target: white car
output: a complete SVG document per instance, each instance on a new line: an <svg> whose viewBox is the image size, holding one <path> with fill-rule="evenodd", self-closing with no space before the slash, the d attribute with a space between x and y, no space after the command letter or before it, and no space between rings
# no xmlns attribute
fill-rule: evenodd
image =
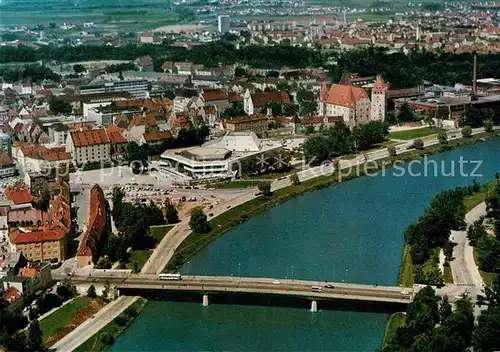
<svg viewBox="0 0 500 352"><path fill-rule="evenodd" d="M279 280L275 280L271 283L278 285L280 284L280 281Z"/></svg>

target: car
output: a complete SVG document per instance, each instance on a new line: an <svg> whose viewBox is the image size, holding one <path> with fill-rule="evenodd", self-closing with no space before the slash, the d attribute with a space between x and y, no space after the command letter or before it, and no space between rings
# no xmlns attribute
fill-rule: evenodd
<svg viewBox="0 0 500 352"><path fill-rule="evenodd" d="M325 285L325 288L333 289L336 287L332 284L328 283Z"/></svg>
<svg viewBox="0 0 500 352"><path fill-rule="evenodd" d="M409 292L405 290L403 290L402 289L401 294L405 295L409 295Z"/></svg>
<svg viewBox="0 0 500 352"><path fill-rule="evenodd" d="M274 280L272 283L276 285L279 285L281 282L278 280Z"/></svg>

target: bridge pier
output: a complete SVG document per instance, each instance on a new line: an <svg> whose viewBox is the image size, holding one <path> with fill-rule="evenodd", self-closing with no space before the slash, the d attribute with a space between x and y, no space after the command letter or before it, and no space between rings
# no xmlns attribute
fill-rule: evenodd
<svg viewBox="0 0 500 352"><path fill-rule="evenodd" d="M202 300L203 306L204 307L208 307L209 305L209 298L207 294L204 294L203 297L203 302Z"/></svg>
<svg viewBox="0 0 500 352"><path fill-rule="evenodd" d="M317 302L318 301L314 300L311 303L311 312L315 312L314 313L318 311Z"/></svg>

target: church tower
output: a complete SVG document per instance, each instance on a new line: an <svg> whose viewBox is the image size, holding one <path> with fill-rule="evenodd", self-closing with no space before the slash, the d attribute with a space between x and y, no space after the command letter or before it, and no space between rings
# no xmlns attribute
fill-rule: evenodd
<svg viewBox="0 0 500 352"><path fill-rule="evenodd" d="M321 91L320 89L319 109L319 115L324 117L327 113L326 112L326 107L328 95L328 89L325 81L323 81L322 84Z"/></svg>
<svg viewBox="0 0 500 352"><path fill-rule="evenodd" d="M388 87L381 76L379 74L377 77L375 86L372 88L371 97L371 106L370 121L383 121L385 120L387 101L387 93Z"/></svg>

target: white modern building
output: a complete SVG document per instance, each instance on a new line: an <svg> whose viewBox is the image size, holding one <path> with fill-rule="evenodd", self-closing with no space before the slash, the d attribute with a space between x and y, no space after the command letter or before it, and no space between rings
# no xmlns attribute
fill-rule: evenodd
<svg viewBox="0 0 500 352"><path fill-rule="evenodd" d="M266 154L277 153L282 149L282 145L273 141L267 141L260 140L254 132L230 132L221 138L206 142L202 146L184 149L170 150L165 151L161 157L160 168L165 171L172 171L176 173L181 173L194 179L198 179L214 177L220 177L227 178L240 176L245 167L244 160L255 158L262 160L265 164L272 161L270 156Z"/></svg>
<svg viewBox="0 0 500 352"><path fill-rule="evenodd" d="M111 81L101 80L95 81L88 85L82 86L79 89L81 95L90 94L102 93L117 92L127 92L131 94L135 98L148 98L148 81L145 79L139 79L121 80L119 79L115 81Z"/></svg>
<svg viewBox="0 0 500 352"><path fill-rule="evenodd" d="M226 15L219 15L218 18L218 32L221 33L225 33L229 32L230 28L230 16Z"/></svg>

